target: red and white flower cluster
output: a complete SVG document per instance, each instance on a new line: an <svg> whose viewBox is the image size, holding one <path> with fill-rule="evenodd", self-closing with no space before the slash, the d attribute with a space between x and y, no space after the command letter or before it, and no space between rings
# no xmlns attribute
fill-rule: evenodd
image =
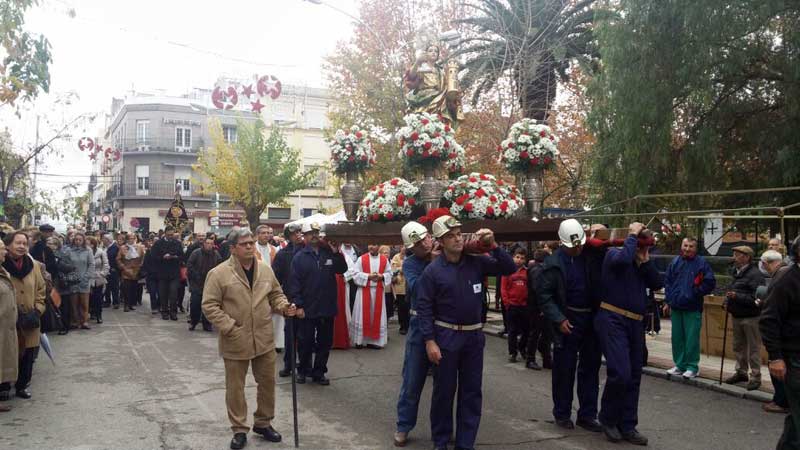
<svg viewBox="0 0 800 450"><path fill-rule="evenodd" d="M436 116L428 113L413 113L405 116L404 120L407 125L399 129L396 135L402 146L399 156L410 166L417 166L427 161L439 162L454 159L458 156L459 151L463 152L463 148L455 141L453 129Z"/></svg>
<svg viewBox="0 0 800 450"><path fill-rule="evenodd" d="M449 155L445 165L448 172L452 179L463 174L466 168L466 153L464 149L460 145Z"/></svg>
<svg viewBox="0 0 800 450"><path fill-rule="evenodd" d="M552 132L549 126L532 119L525 118L511 126L508 137L497 147L501 154L500 159L511 173L526 173L531 167L547 167L553 164L559 153L557 149L558 138Z"/></svg>
<svg viewBox="0 0 800 450"><path fill-rule="evenodd" d="M362 172L372 166L375 162L376 155L370 143L367 131L360 128L354 125L348 130L337 130L329 143L331 150L331 160L333 170L337 173L344 173L350 171L355 171Z"/></svg>
<svg viewBox="0 0 800 450"><path fill-rule="evenodd" d="M386 221L399 220L407 217L411 214L413 207L416 203L416 198L419 192L418 188L403 178L395 178L372 187L367 193L364 199L360 202L359 213L361 220L370 221Z"/></svg>
<svg viewBox="0 0 800 450"><path fill-rule="evenodd" d="M444 198L452 202L450 209L452 215L461 219L508 218L524 205L524 201L516 187L501 180L497 180L493 175L479 173L472 173L460 177L452 182L444 193Z"/></svg>

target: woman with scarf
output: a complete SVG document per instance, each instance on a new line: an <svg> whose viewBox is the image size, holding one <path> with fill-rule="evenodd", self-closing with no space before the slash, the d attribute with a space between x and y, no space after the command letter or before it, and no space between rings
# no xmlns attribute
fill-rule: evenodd
<svg viewBox="0 0 800 450"><path fill-rule="evenodd" d="M18 357L19 351L17 331L16 327L18 312L14 289L8 272L0 265L0 395L3 402L7 400L11 382L17 379L19 362ZM7 254L7 250L4 244L0 240L0 264L4 262ZM0 403L0 412L6 412L11 410L11 406Z"/></svg>
<svg viewBox="0 0 800 450"><path fill-rule="evenodd" d="M106 250L100 246L97 238L89 236L88 240L94 256L94 275L91 286L90 304L91 308L90 314L96 320L97 324L102 324L102 307L104 288L107 281L106 278L110 269Z"/></svg>
<svg viewBox="0 0 800 450"><path fill-rule="evenodd" d="M190 303L190 323L189 330L193 331L198 323L202 321L204 331L212 331L212 326L203 313L201 308L203 293L203 289L208 272L222 262L222 258L215 249L213 236L209 236L203 242L202 247L195 249L190 255L187 262L187 274L191 292Z"/></svg>
<svg viewBox="0 0 800 450"><path fill-rule="evenodd" d="M6 235L4 242L8 250L7 258L3 261L2 266L10 276L10 280L15 292L18 316L16 323L19 343L18 373L15 385L17 397L25 399L31 398L31 394L28 388L32 378L32 372L34 363L38 354L40 338L40 318L45 310L45 304L46 286L41 267L35 264L33 259L28 253L29 247L28 236L20 230ZM0 400L7 399L9 394L10 384L0 385Z"/></svg>
<svg viewBox="0 0 800 450"><path fill-rule="evenodd" d="M136 243L136 236L130 232L126 238L126 244L121 247L117 257L117 261L122 277L122 291L125 304L124 307L124 312L135 310L137 303L138 281L138 275L139 271L142 266L144 257L144 247L140 244Z"/></svg>
<svg viewBox="0 0 800 450"><path fill-rule="evenodd" d="M75 232L72 237L72 245L66 249L71 261L75 267L75 277L77 280L70 288L73 318L73 323L85 330L91 329L88 324L89 320L89 296L92 285L94 281L94 254L87 245L84 232Z"/></svg>

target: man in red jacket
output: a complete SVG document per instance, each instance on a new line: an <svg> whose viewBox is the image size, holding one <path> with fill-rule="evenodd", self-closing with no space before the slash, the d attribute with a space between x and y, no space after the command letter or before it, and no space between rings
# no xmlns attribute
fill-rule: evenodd
<svg viewBox="0 0 800 450"><path fill-rule="evenodd" d="M528 340L529 322L527 305L528 289L528 280L526 266L527 254L525 248L517 247L514 252L513 259L517 268L517 272L501 278L501 297L507 312L509 361L513 363L517 362L517 353L525 355L525 348Z"/></svg>

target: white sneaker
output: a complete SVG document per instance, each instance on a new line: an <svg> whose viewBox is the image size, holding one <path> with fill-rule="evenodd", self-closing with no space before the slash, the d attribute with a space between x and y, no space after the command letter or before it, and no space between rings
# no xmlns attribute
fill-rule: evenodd
<svg viewBox="0 0 800 450"><path fill-rule="evenodd" d="M678 367L672 367L671 369L667 370L667 374L674 376L678 376L683 374L683 370L682 372Z"/></svg>
<svg viewBox="0 0 800 450"><path fill-rule="evenodd" d="M697 377L699 375L699 371L696 372L692 370L687 370L681 375L685 378L689 379Z"/></svg>

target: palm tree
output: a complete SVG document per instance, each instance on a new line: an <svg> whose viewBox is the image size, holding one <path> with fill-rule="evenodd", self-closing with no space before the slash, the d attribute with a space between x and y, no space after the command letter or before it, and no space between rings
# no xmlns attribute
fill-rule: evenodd
<svg viewBox="0 0 800 450"><path fill-rule="evenodd" d="M577 60L587 61L594 57L592 25L600 11L592 8L596 0L477 0L468 4L478 14L456 21L466 26L471 35L463 40L464 47L454 52L453 56L466 55L462 83L465 88L472 89L472 105L476 104L482 94L493 89L506 75L510 78L521 109L526 117L544 121L556 95L556 88L559 78L566 79L570 62Z"/></svg>

